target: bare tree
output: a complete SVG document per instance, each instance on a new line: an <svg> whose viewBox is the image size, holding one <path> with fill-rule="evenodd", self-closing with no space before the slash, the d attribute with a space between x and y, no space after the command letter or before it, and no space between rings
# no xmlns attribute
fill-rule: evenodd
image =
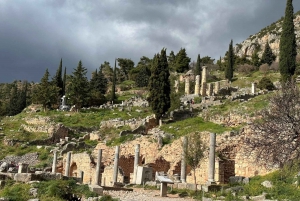
<svg viewBox="0 0 300 201"><path fill-rule="evenodd" d="M251 134L245 138L247 144L250 149L249 154L252 150L257 152L257 161L269 168L276 167L282 167L287 162L300 157L300 92L298 86L293 82L289 82L282 84L282 88L270 98L268 107L260 112L260 118L251 125L252 130Z"/></svg>
<svg viewBox="0 0 300 201"><path fill-rule="evenodd" d="M195 171L198 166L199 166L199 162L203 159L205 150L206 150L206 147L202 140L200 135L198 134L200 133L196 133L189 135L187 139L187 147L184 151L184 155L187 165L189 165L192 169L194 172L194 176L193 174L194 179L195 187L196 185L196 178ZM197 191L197 186L195 190Z"/></svg>

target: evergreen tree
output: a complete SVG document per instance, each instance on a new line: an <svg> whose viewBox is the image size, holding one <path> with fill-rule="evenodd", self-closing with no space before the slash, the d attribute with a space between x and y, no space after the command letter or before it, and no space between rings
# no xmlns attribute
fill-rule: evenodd
<svg viewBox="0 0 300 201"><path fill-rule="evenodd" d="M272 63L276 58L276 57L273 53L270 47L268 41L265 46L264 52L263 52L261 61L263 64L266 63L270 66Z"/></svg>
<svg viewBox="0 0 300 201"><path fill-rule="evenodd" d="M166 111L167 112L170 107L170 93L171 91L169 77L170 76L167 59L166 54L166 49L163 48L160 55L158 54L154 56L153 62L151 70L151 75L149 83L149 99L148 99L151 107L156 117L157 123Z"/></svg>
<svg viewBox="0 0 300 201"><path fill-rule="evenodd" d="M49 83L49 77L50 75L48 69L46 69L46 71L44 75L41 80L40 84L37 87L36 94L35 94L37 102L41 104L42 104L44 110L46 110L47 106L49 109L53 103L54 105L57 101L58 93L59 93L59 89L56 85L55 87L50 81Z"/></svg>
<svg viewBox="0 0 300 201"><path fill-rule="evenodd" d="M260 65L261 64L260 59L258 55L258 50L255 50L252 55L252 59L251 57L252 61L252 65L258 68Z"/></svg>
<svg viewBox="0 0 300 201"><path fill-rule="evenodd" d="M70 83L68 86L68 91L69 97L71 104L75 105L77 111L84 105L87 103L89 97L88 96L89 84L88 80L86 76L87 70L86 68L82 66L82 64L81 60L80 60L77 67L72 74L73 74L70 78Z"/></svg>
<svg viewBox="0 0 300 201"><path fill-rule="evenodd" d="M225 69L225 78L229 80L230 81L232 81L233 75L234 58L233 46L233 44L232 46L233 42L231 39L231 43L230 43L228 52L227 57L227 65Z"/></svg>
<svg viewBox="0 0 300 201"><path fill-rule="evenodd" d="M111 96L110 100L113 102L115 99L116 98L115 93L116 78L116 58L115 60L115 65L113 75L112 85Z"/></svg>
<svg viewBox="0 0 300 201"><path fill-rule="evenodd" d="M135 82L137 87L147 87L149 82L149 79L151 75L151 73L150 69L146 66L142 66L137 75L136 78Z"/></svg>
<svg viewBox="0 0 300 201"><path fill-rule="evenodd" d="M124 81L129 79L129 74L130 70L134 68L134 62L130 59L122 58L118 58L118 63L120 70L121 77L121 81Z"/></svg>
<svg viewBox="0 0 300 201"><path fill-rule="evenodd" d="M187 58L187 56L185 48L181 48L177 55L176 54L175 64L175 68L178 73L182 73L189 70L189 64L191 60L188 56Z"/></svg>
<svg viewBox="0 0 300 201"><path fill-rule="evenodd" d="M107 80L104 76L102 72L101 67L100 68L99 72L97 72L97 69L93 74L93 76L91 80L90 81L90 89L93 90L99 91L100 93L104 95L106 93L107 89Z"/></svg>
<svg viewBox="0 0 300 201"><path fill-rule="evenodd" d="M64 70L63 81L63 90L61 91L63 91L62 95L65 95L66 91L66 66Z"/></svg>
<svg viewBox="0 0 300 201"><path fill-rule="evenodd" d="M19 105L17 104L18 102L18 97L19 93L17 85L17 83L14 83L14 84L11 91L9 99L9 102L7 108L7 113L10 117L11 116L18 114L20 112L18 111Z"/></svg>
<svg viewBox="0 0 300 201"><path fill-rule="evenodd" d="M201 70L202 72L201 68L201 64L200 61L201 63L200 54L198 54L196 65L195 72L194 74L196 75L194 76L199 75L201 76Z"/></svg>
<svg viewBox="0 0 300 201"><path fill-rule="evenodd" d="M54 85L58 87L60 89L59 92L59 96L62 97L63 93L63 85L64 85L62 77L62 60L61 58L60 63L55 76L54 76L52 81Z"/></svg>
<svg viewBox="0 0 300 201"><path fill-rule="evenodd" d="M296 40L294 30L294 24L293 19L294 17L292 0L287 0L287 1L284 20L282 26L282 31L280 41L280 50L279 63L280 73L283 81L286 81L291 78L294 74L296 66L296 54L297 56L296 47Z"/></svg>
<svg viewBox="0 0 300 201"><path fill-rule="evenodd" d="M112 84L113 76L113 72L114 74L112 67L111 67L109 62L105 61L104 62L104 63L100 65L101 72L102 72L104 76L110 84L111 82Z"/></svg>
<svg viewBox="0 0 300 201"><path fill-rule="evenodd" d="M176 71L175 65L176 59L176 55L175 57L174 51L171 51L169 56L168 57L168 61L169 69L172 71Z"/></svg>

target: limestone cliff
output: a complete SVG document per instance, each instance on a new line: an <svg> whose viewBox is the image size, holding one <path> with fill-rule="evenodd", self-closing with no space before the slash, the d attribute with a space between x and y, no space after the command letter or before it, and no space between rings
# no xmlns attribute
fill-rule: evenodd
<svg viewBox="0 0 300 201"><path fill-rule="evenodd" d="M256 48L258 48L258 54L261 59L261 57L265 48L266 43L268 42L273 52L277 57L278 60L279 50L279 46L282 29L282 25L283 19L281 19L264 28L259 32L253 35L250 35L246 40L241 43L236 45L234 48L234 53L240 57L245 56L250 59ZM296 42L298 47L300 47L300 11L295 14L294 22L295 28ZM298 50L297 49L299 55L300 52L298 48Z"/></svg>

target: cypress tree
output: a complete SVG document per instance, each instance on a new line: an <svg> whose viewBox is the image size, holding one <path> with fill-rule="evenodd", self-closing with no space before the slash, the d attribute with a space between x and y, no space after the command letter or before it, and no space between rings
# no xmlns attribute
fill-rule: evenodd
<svg viewBox="0 0 300 201"><path fill-rule="evenodd" d="M233 44L232 46L233 42L232 39L229 45L229 48L227 58L227 65L225 69L225 78L229 80L230 81L232 81L233 75L234 58L233 46Z"/></svg>
<svg viewBox="0 0 300 201"><path fill-rule="evenodd" d="M65 95L66 91L66 66L64 70L63 81L63 90L61 91L63 91L62 95Z"/></svg>
<svg viewBox="0 0 300 201"><path fill-rule="evenodd" d="M296 54L297 56L296 47L296 40L294 30L294 24L293 19L294 17L292 0L287 0L287 1L284 20L282 26L282 31L280 41L280 46L279 67L281 76L283 81L286 81L291 78L295 71L296 67Z"/></svg>
<svg viewBox="0 0 300 201"><path fill-rule="evenodd" d="M201 63L200 54L198 54L196 65L195 72L195 77L197 75L201 75L201 65L200 61Z"/></svg>
<svg viewBox="0 0 300 201"><path fill-rule="evenodd" d="M261 62L263 63L267 63L270 66L275 59L276 59L276 57L273 53L270 47L268 42L267 42L263 53L262 56Z"/></svg>
<svg viewBox="0 0 300 201"><path fill-rule="evenodd" d="M116 60L115 58L115 63L113 75L112 86L111 97L111 101L114 101L116 97L115 96L115 91L116 77Z"/></svg>
<svg viewBox="0 0 300 201"><path fill-rule="evenodd" d="M60 63L55 76L54 76L52 81L54 85L58 87L60 89L59 91L59 95L62 96L63 94L63 86L62 71L62 60L61 58Z"/></svg>
<svg viewBox="0 0 300 201"><path fill-rule="evenodd" d="M166 53L166 49L163 48L160 55L158 54L154 56L151 71L151 75L149 83L149 88L150 94L148 99L151 107L156 117L157 123L166 111L167 112L170 107L170 94L171 90L169 78L170 74L169 71L167 58Z"/></svg>

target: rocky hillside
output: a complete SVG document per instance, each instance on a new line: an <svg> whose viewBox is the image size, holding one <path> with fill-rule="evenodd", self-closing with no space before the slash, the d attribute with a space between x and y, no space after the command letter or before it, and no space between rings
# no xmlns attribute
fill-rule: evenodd
<svg viewBox="0 0 300 201"><path fill-rule="evenodd" d="M259 57L261 57L265 48L266 43L268 42L274 54L277 56L279 55L279 48L280 38L282 30L282 26L283 18L281 18L281 19L264 28L259 32L253 35L250 35L246 40L239 44L237 44L234 48L235 54L241 57L245 55L246 55L246 57L250 59L256 48L260 51L258 53ZM296 42L299 48L300 46L300 11L298 11L295 15L294 22L295 28ZM298 53L300 53L299 49L298 48Z"/></svg>

